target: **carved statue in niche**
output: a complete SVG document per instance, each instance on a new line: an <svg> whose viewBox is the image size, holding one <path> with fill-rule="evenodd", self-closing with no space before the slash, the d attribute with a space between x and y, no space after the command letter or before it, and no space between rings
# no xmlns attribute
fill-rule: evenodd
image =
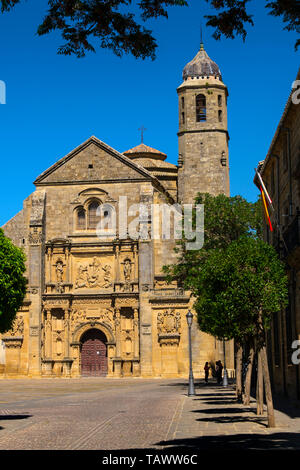
<svg viewBox="0 0 300 470"><path fill-rule="evenodd" d="M64 272L64 265L62 260L60 259L56 262L55 266L56 280L56 290L61 293L64 292L64 287L62 286L63 282Z"/></svg>
<svg viewBox="0 0 300 470"><path fill-rule="evenodd" d="M60 260L58 260L56 264L56 271L57 283L62 283L63 281L63 273L64 275L63 262Z"/></svg>
<svg viewBox="0 0 300 470"><path fill-rule="evenodd" d="M164 312L159 312L157 318L157 325L158 333L161 334L180 334L181 322L180 312L175 312L174 308L172 311L167 310Z"/></svg>
<svg viewBox="0 0 300 470"><path fill-rule="evenodd" d="M124 269L123 267L125 281L128 282L130 282L131 278L131 274L132 270L131 261L130 259L125 259L124 264Z"/></svg>

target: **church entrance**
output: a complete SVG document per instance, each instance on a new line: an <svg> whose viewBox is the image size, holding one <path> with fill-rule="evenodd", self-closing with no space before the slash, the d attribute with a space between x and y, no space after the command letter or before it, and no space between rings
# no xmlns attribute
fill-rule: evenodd
<svg viewBox="0 0 300 470"><path fill-rule="evenodd" d="M93 328L84 333L81 339L82 346L81 347L81 376L107 376L107 339L104 333L100 330Z"/></svg>

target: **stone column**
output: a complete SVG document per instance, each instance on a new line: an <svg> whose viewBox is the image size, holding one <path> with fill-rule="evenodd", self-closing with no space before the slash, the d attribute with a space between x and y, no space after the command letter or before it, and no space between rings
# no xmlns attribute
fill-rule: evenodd
<svg viewBox="0 0 300 470"><path fill-rule="evenodd" d="M115 245L115 282L117 282L117 284L120 280L119 263L119 255L120 249L119 245Z"/></svg>
<svg viewBox="0 0 300 470"><path fill-rule="evenodd" d="M114 360L114 375L118 377L120 377L122 373L121 346L121 320L120 309L116 307L115 312L115 316L116 336L116 356Z"/></svg>
<svg viewBox="0 0 300 470"><path fill-rule="evenodd" d="M136 307L134 310L134 357L135 359L139 358L139 321L138 310Z"/></svg>
<svg viewBox="0 0 300 470"><path fill-rule="evenodd" d="M133 322L134 328L134 358L132 362L133 368L133 376L138 377L136 376L140 376L140 348L139 317L139 313L137 308L134 308L134 318Z"/></svg>
<svg viewBox="0 0 300 470"><path fill-rule="evenodd" d="M140 226L144 228L144 233L148 232L148 238L139 240L139 272L140 314L140 326L141 330L140 345L141 376L152 376L153 372L152 365L152 311L151 305L149 302L150 292L153 288L153 274L154 270L153 261L153 242L150 238L149 234L151 234L151 204L153 201L153 188L150 184L141 186L140 201L147 209L144 214L140 214ZM148 334L143 334L146 328Z"/></svg>
<svg viewBox="0 0 300 470"><path fill-rule="evenodd" d="M121 319L120 310L118 307L115 311L115 316L116 334L116 358L120 358L121 356Z"/></svg>
<svg viewBox="0 0 300 470"><path fill-rule="evenodd" d="M66 250L65 253L66 272L66 281L64 282L69 283L70 281L70 264L69 266L70 250L68 246L64 249Z"/></svg>
<svg viewBox="0 0 300 470"><path fill-rule="evenodd" d="M30 230L29 235L28 264L28 289L31 303L30 307L29 328L29 361L28 376L41 376L41 335L42 313L42 295L44 291L45 277L45 254L44 231L44 216L46 193L41 190L36 190L31 197L31 210L29 228Z"/></svg>
<svg viewBox="0 0 300 470"><path fill-rule="evenodd" d="M72 366L72 377L80 377L81 373L80 367L81 369L80 356L80 342L73 342L75 343L71 343L72 351L72 357L73 361Z"/></svg>
<svg viewBox="0 0 300 470"><path fill-rule="evenodd" d="M65 343L65 358L68 359L69 359L70 354L70 350L69 331L70 327L69 323L70 313L70 309L65 309L64 312L65 317L64 322Z"/></svg>
<svg viewBox="0 0 300 470"><path fill-rule="evenodd" d="M138 279L138 259L137 246L138 245L134 244L133 254L134 264L134 281L136 282Z"/></svg>
<svg viewBox="0 0 300 470"><path fill-rule="evenodd" d="M52 357L52 319L51 310L46 310L45 313L45 359L51 359Z"/></svg>

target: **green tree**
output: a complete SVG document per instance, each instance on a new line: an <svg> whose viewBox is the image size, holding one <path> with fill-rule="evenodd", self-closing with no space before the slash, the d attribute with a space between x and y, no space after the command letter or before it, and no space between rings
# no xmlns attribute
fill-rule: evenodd
<svg viewBox="0 0 300 470"><path fill-rule="evenodd" d="M250 358L245 388L244 401L247 405L250 399L251 371L255 346L259 352L259 359L264 358L264 368L266 369L264 336L273 312L277 312L286 302L287 291L285 270L273 248L262 241L262 207L260 199L255 203L248 202L240 196L228 197L222 194L217 196L206 194L199 194L195 201L198 204L204 204L205 211L204 230L205 235L204 246L199 250L185 250L185 240L179 241L177 264L163 267L169 281L176 279L183 287L191 292L195 299L195 309L198 314L198 321L200 329L220 339L234 339L237 347L236 362L236 387L238 400L242 399L242 359L243 345L250 348ZM272 425L273 419L270 391L270 382L267 376L268 370L265 374L269 400L269 424Z"/></svg>
<svg viewBox="0 0 300 470"><path fill-rule="evenodd" d="M270 326L272 314L277 312L287 305L288 299L287 277L283 263L279 259L274 248L258 238L243 237L233 242L225 249L214 250L206 260L193 284L192 289L196 299L194 306L198 316L198 323L201 330L211 334L218 338L234 339L239 343L253 340L262 361L263 373L268 409L269 426L275 426L270 380L266 353L265 332Z"/></svg>
<svg viewBox="0 0 300 470"><path fill-rule="evenodd" d="M9 330L12 326L17 312L22 304L26 291L26 278L24 277L25 267L25 256L22 250L14 245L9 238L6 237L2 229L0 229L0 333L3 333Z"/></svg>
<svg viewBox="0 0 300 470"><path fill-rule="evenodd" d="M228 197L223 194L216 196L211 195L207 193L203 194L199 193L195 201L196 204L203 204L205 208L205 233L204 246L199 250L186 250L186 244L184 239L178 243L176 250L178 254L178 262L173 265L165 266L163 269L167 276L168 281L175 279L186 289L193 292L195 279L201 274L202 267L208 257L213 253L215 249L225 249L234 241L238 240L241 236L255 238L260 237L262 233L262 205L260 199L255 203L250 203L240 196ZM238 400L241 401L243 388L242 379L242 366L243 342L236 339L235 343L237 348L236 357L236 392Z"/></svg>
<svg viewBox="0 0 300 470"><path fill-rule="evenodd" d="M139 8L139 12L134 8L132 0L48 0L48 9L42 22L38 27L37 32L39 36L58 30L65 42L58 50L59 54L72 55L83 57L87 52L95 51L93 41L103 48L109 48L116 54L120 56L124 52L143 59L147 57L154 59L157 45L151 30L145 28L141 23L150 19L161 17L168 18L168 8L175 6L188 6L188 0L140 0L137 4ZM223 36L233 38L239 35L245 40L247 33L245 26L254 24L253 16L248 13L248 3L252 0L205 0L210 4L211 8L217 11L217 15L206 15L208 26L213 26L215 39L219 39ZM300 25L299 0L279 0L271 2L266 0L265 6L269 14L282 18L286 30L299 32ZM0 0L1 12L7 12L23 0ZM300 45L300 39L296 43L296 48ZM140 19L136 17L140 14Z"/></svg>

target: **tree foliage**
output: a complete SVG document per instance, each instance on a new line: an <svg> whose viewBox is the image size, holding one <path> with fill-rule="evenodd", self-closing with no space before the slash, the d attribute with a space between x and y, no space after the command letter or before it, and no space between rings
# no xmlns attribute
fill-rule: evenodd
<svg viewBox="0 0 300 470"><path fill-rule="evenodd" d="M111 49L116 55L120 56L124 53L131 53L134 57L143 59L147 57L154 59L157 44L151 30L145 28L141 23L151 19L161 17L168 18L168 8L175 6L188 6L188 0L140 0L137 4L139 8L139 18L133 4L133 0L48 0L48 9L42 22L38 27L37 32L39 36L58 30L65 42L58 49L58 54L73 55L80 57L85 56L87 52L95 51L94 40L100 47ZM206 15L207 25L214 28L213 38L219 39L223 36L233 38L240 35L245 40L247 34L246 25L254 25L253 15L249 14L247 8L248 4L252 0L205 0L218 13L214 15ZM281 17L285 25L286 30L299 32L300 24L300 11L299 0L279 0L271 2L267 0L265 5L270 15ZM0 0L0 4L2 13L10 10L23 0ZM300 45L300 39L296 43L296 48Z"/></svg>
<svg viewBox="0 0 300 470"><path fill-rule="evenodd" d="M0 332L3 333L7 331L11 328L17 312L21 305L25 296L27 279L23 275L25 271L25 256L22 250L14 245L4 234L2 229L0 229Z"/></svg>
<svg viewBox="0 0 300 470"><path fill-rule="evenodd" d="M228 197L223 194L217 196L213 196L207 193L203 194L199 193L194 203L204 205L204 246L199 250L185 250L185 239L179 242L180 247L177 251L179 256L177 264L164 267L164 271L167 275L167 280L177 279L186 289L193 289L194 278L198 276L206 259L211 254L211 250L220 249L225 249L232 242L243 236L256 238L261 236L262 230L262 208L260 199L255 203L250 203L240 196Z"/></svg>
<svg viewBox="0 0 300 470"><path fill-rule="evenodd" d="M244 41L247 35L246 26L249 25L254 26L253 15L248 13L248 5L252 0L206 0L212 7L219 12L215 15L207 15L207 26L212 26L215 30L213 37L218 40L223 36L234 39L237 36L241 36ZM265 0L265 7L270 15L280 17L285 25L284 29L290 31L300 32L300 5L299 0L283 0L271 1ZM295 43L295 50L300 46L300 38Z"/></svg>
<svg viewBox="0 0 300 470"><path fill-rule="evenodd" d="M198 316L198 322L200 329L219 338L234 339L241 343L253 338L259 338L261 333L261 325L265 329L269 328L272 314L281 310L287 303L287 277L285 273L284 266L279 259L274 248L258 238L243 237L233 242L225 249L214 250L203 265L198 276L194 278L192 290L196 298L194 306Z"/></svg>

